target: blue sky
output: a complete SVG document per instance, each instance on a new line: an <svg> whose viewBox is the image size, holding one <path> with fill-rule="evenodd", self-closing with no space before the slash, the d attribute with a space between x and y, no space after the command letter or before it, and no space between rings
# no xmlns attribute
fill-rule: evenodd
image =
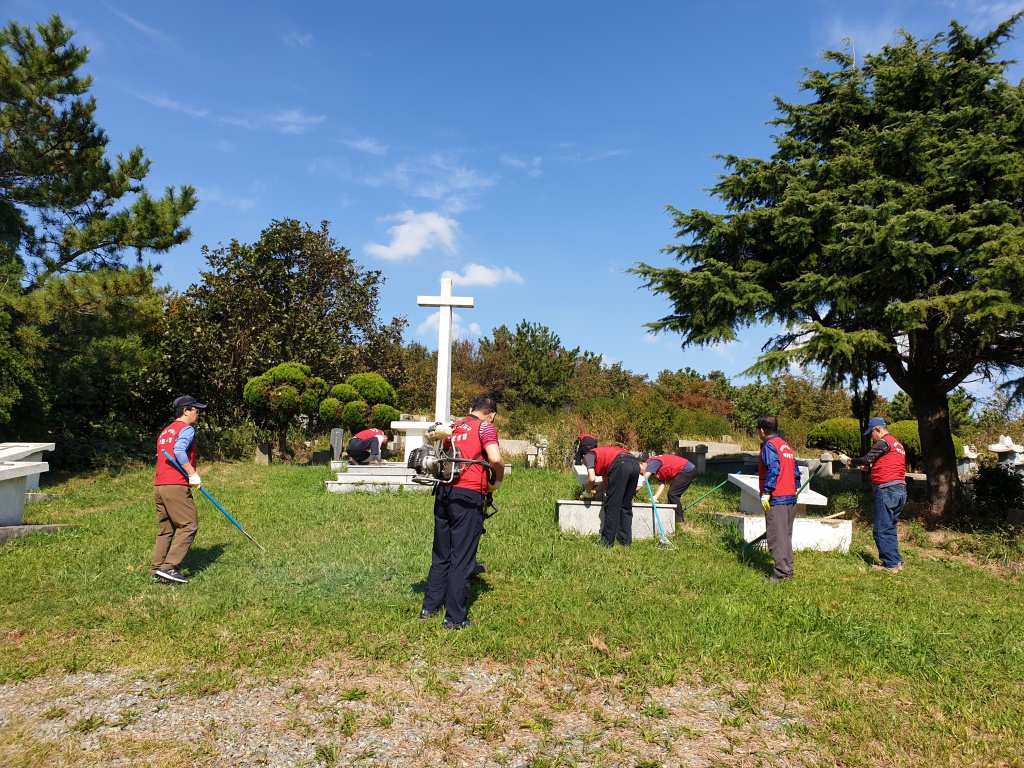
<svg viewBox="0 0 1024 768"><path fill-rule="evenodd" d="M191 241L158 258L164 281L180 291L199 280L202 245L255 240L273 219L329 220L333 236L365 267L382 271L381 313L408 316L407 338L436 347L436 316L415 304L417 294L437 294L441 275L453 276L457 295L476 297L476 308L457 312L462 336L475 337L527 320L549 327L569 349L578 346L653 378L661 369L721 370L734 378L753 361L769 333L761 328L743 330L738 343L681 351L677 335L650 336L642 326L670 310L625 270L636 262L670 265L661 249L674 240L665 206L718 208L706 191L722 168L714 153L769 156L774 96L797 101L801 67L818 67L820 51L852 45L857 55L879 49L901 27L918 37L932 37L955 18L979 35L1024 6L1024 2L913 1L693 2L487 2L400 0L393 2L128 2L124 0L1 0L2 18L32 24L57 11L92 53L86 70L94 76L99 120L117 153L141 144L154 164L147 184L152 190L192 183L200 196ZM1023 59L1020 40L1006 47L1007 58Z"/></svg>

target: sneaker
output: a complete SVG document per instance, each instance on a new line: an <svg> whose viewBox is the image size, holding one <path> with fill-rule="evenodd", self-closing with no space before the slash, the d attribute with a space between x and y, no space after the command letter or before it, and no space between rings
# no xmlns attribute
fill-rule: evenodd
<svg viewBox="0 0 1024 768"><path fill-rule="evenodd" d="M474 626L474 622L467 619L457 623L453 622L446 618L443 623L442 626L445 631L453 631L462 630Z"/></svg>
<svg viewBox="0 0 1024 768"><path fill-rule="evenodd" d="M422 621L432 618L437 614L437 611L429 611L426 609L422 609L419 615L419 620Z"/></svg>
<svg viewBox="0 0 1024 768"><path fill-rule="evenodd" d="M870 567L874 570L888 572L894 574L899 573L903 571L903 563L901 562L896 566L892 567L888 567L880 564L874 564Z"/></svg>
<svg viewBox="0 0 1024 768"><path fill-rule="evenodd" d="M166 568L158 570L155 575L163 580L182 584L189 583L189 579L183 575L178 568L174 567L175 568Z"/></svg>

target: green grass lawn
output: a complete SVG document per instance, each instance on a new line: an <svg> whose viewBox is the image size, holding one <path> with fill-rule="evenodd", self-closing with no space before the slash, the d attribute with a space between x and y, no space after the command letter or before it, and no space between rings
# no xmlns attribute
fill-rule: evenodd
<svg viewBox="0 0 1024 768"><path fill-rule="evenodd" d="M664 551L651 540L609 550L592 547L593 539L560 533L555 520L555 500L579 493L573 477L517 467L497 496L501 512L488 521L479 556L490 572L474 586L469 613L479 626L460 633L443 633L439 621L417 621L430 554L432 500L426 493L326 494L327 467L217 464L202 471L206 487L268 551L265 558L204 498L199 498L201 529L183 568L193 576L189 586L155 584L147 574L156 528L149 468L71 480L49 490L60 498L26 507L26 523L70 523L59 533L26 537L0 548L0 682L51 672L124 668L172 677L185 668L183 693L201 693L232 687L242 673L276 678L335 653L402 662L415 659L468 663L485 658L512 664L535 660L595 676L619 675L622 686L639 692L683 677L722 686L749 708L790 701L812 720L806 737L842 765L1024 764L1024 613L1020 577L918 547L917 535L903 547L908 569L899 577L869 570L875 551L868 525L857 525L850 554L796 553L796 580L772 586L764 581L771 562L765 553L744 559L734 533L711 523L713 512L736 509L738 490L729 485L701 502L674 538L677 551ZM693 500L724 478L701 476L687 494ZM854 504L860 494L854 489L836 493L833 504Z"/></svg>

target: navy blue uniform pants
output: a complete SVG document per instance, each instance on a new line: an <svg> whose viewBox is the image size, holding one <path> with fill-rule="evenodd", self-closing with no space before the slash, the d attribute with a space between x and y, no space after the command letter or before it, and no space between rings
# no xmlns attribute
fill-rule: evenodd
<svg viewBox="0 0 1024 768"><path fill-rule="evenodd" d="M680 523L684 522L684 516L681 498L697 475L696 465L690 464L683 470L679 472L670 485L667 498L669 505L675 506L675 514L676 522Z"/></svg>
<svg viewBox="0 0 1024 768"><path fill-rule="evenodd" d="M428 574L423 609L434 613L443 605L446 611L446 618L456 624L467 619L470 577L476 565L476 556L483 529L484 495L480 492L448 486L437 486L434 507L434 531L431 567Z"/></svg>
<svg viewBox="0 0 1024 768"><path fill-rule="evenodd" d="M615 458L607 471L605 497L602 507L604 518L601 537L608 546L617 539L624 545L630 545L632 541L632 523L633 511L632 504L640 474L639 461L629 453L623 453Z"/></svg>

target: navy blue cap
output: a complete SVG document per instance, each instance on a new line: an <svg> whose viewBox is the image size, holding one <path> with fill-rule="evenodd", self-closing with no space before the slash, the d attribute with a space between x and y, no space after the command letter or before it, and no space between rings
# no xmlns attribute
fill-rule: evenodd
<svg viewBox="0 0 1024 768"><path fill-rule="evenodd" d="M200 409L204 409L208 406L199 402L192 395L185 395L175 399L172 407L175 409L186 407L194 407Z"/></svg>
<svg viewBox="0 0 1024 768"><path fill-rule="evenodd" d="M884 419L880 417L874 417L869 420L867 425L867 429L863 433L864 436L868 436L872 431L874 429L878 427L885 427L886 423Z"/></svg>

